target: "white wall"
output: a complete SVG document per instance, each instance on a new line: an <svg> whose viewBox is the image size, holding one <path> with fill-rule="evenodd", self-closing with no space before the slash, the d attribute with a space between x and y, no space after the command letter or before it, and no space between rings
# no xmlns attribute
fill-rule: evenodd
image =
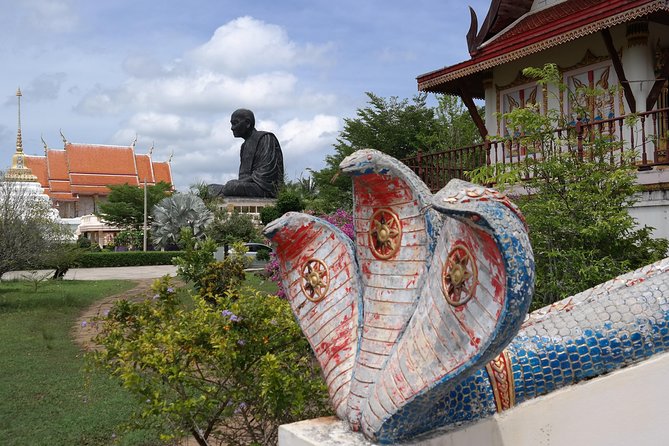
<svg viewBox="0 0 669 446"><path fill-rule="evenodd" d="M557 391L549 395L529 401L501 414L449 433L404 444L415 446L634 446L665 446L669 444L669 404L669 386L666 381L669 374L669 353L665 353L637 365ZM343 422L330 418L321 418L281 426L279 430L279 446L366 446L371 444L358 435L348 431Z"/></svg>

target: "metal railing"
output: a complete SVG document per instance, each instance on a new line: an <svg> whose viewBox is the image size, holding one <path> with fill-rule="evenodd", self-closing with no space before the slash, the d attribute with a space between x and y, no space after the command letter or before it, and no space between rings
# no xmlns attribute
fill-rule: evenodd
<svg viewBox="0 0 669 446"><path fill-rule="evenodd" d="M449 180L455 178L467 180L470 171L480 166L498 164L504 165L522 163L530 158L534 160L540 159L548 151L575 152L580 159L594 156L593 146L600 144L611 163L620 163L629 155L639 170L648 170L658 165L669 165L669 107L658 110L591 122L579 120L572 125L558 129L548 134L529 137L520 133L508 138L491 139L476 145L460 148L453 148L438 152L423 152L419 150L416 155L401 160L409 167L434 191L441 189Z"/></svg>

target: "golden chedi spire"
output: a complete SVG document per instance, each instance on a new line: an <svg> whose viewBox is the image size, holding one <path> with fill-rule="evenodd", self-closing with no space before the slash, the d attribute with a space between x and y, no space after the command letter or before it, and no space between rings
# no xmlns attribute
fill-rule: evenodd
<svg viewBox="0 0 669 446"><path fill-rule="evenodd" d="M5 174L5 181L36 182L39 180L25 164L25 155L23 152L21 129L21 100L22 94L20 88L18 88L16 94L18 102L18 127L16 143L16 151L12 158L12 164Z"/></svg>

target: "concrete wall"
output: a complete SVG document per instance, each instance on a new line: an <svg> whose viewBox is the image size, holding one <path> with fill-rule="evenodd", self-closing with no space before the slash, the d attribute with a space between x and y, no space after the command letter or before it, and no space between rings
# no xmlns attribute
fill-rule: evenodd
<svg viewBox="0 0 669 446"><path fill-rule="evenodd" d="M644 362L586 382L557 391L549 395L529 401L501 414L455 431L411 442L412 446L624 446L630 445L649 446L665 446L669 444L669 386L666 378L669 374L669 353L664 353ZM333 418L321 418L281 426L279 430L279 446L366 446L371 444L363 439L361 435L350 433L342 422Z"/></svg>

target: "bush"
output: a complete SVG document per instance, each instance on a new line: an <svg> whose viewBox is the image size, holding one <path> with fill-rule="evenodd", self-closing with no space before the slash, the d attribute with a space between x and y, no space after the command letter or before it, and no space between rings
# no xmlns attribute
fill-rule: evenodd
<svg viewBox="0 0 669 446"><path fill-rule="evenodd" d="M305 205L299 193L293 190L284 187L278 193L276 205L266 207L261 210L260 216L262 224L266 225L273 220L280 217L284 214L291 211L300 212L305 209Z"/></svg>
<svg viewBox="0 0 669 446"><path fill-rule="evenodd" d="M666 239L652 239L650 227L639 228L628 210L634 203L634 194L639 190L633 157L637 147L626 147L615 155L621 159L614 163L612 153L619 151L622 143L611 135L586 137L582 142L583 154L578 151L561 151L561 147L578 147L574 132L559 133L554 130L562 126L563 117L558 110L549 110L546 115L538 113L534 107L516 108L503 116L509 127L518 130L520 145L537 150L536 157L527 156L520 164L500 164L483 167L472 172L472 180L482 184L494 182L500 187L515 186L517 191L526 193L517 197L517 202L527 221L536 267L536 283L532 309L547 305L611 279L618 275L656 261L666 256L669 243ZM549 64L542 69L525 69L524 74L538 79L541 84L557 82L557 91L564 91L567 86L560 83L562 76L555 65ZM593 100L600 93L586 92Z"/></svg>
<svg viewBox="0 0 669 446"><path fill-rule="evenodd" d="M172 259L184 253L180 251L154 251L108 252L105 251L101 252L84 252L76 259L76 266L83 268L110 267L133 266L162 265L170 265L173 263Z"/></svg>
<svg viewBox="0 0 669 446"><path fill-rule="evenodd" d="M327 414L327 393L309 346L295 321L288 303L274 296L268 296L246 289L231 288L223 295L194 295L187 303L179 300L167 277L154 284L155 295L151 299L136 303L121 300L111 309L96 340L104 348L95 354L95 363L104 368L120 379L124 387L136 395L141 407L137 419L146 424L161 425L164 433L163 440L173 440L190 433L199 444L267 445L276 443L278 426L285 423Z"/></svg>

